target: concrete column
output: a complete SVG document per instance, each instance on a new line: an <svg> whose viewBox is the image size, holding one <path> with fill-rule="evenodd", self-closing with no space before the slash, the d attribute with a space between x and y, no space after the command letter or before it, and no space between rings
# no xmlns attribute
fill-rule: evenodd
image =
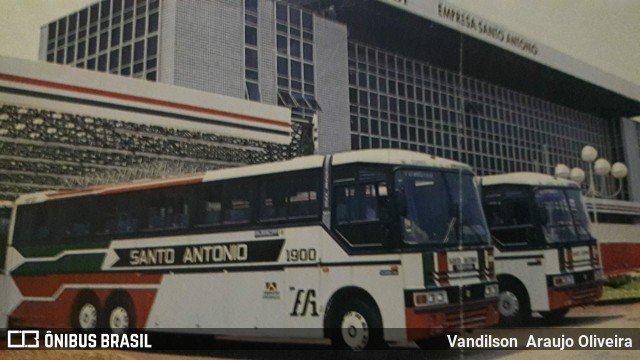
<svg viewBox="0 0 640 360"><path fill-rule="evenodd" d="M627 181L630 200L636 202L640 202L640 123L639 121L626 118L621 118L621 132L625 161L624 159L625 164L628 168L628 174Z"/></svg>

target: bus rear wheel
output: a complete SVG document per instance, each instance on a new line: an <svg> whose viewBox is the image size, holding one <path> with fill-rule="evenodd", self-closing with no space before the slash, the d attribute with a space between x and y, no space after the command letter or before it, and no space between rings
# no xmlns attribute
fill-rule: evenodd
<svg viewBox="0 0 640 360"><path fill-rule="evenodd" d="M128 333L131 329L135 328L135 311L130 296L125 292L115 292L110 295L105 304L104 319L104 325L109 332L116 334L123 334Z"/></svg>
<svg viewBox="0 0 640 360"><path fill-rule="evenodd" d="M72 319L71 318L72 327L78 331L89 333L95 331L98 326L101 314L100 303L98 298L94 292L86 290L80 293L75 300L71 313Z"/></svg>
<svg viewBox="0 0 640 360"><path fill-rule="evenodd" d="M384 342L382 332L382 322L377 310L370 303L358 299L345 304L338 308L334 316L332 343L334 347L341 349L355 350L356 351L380 348L384 348Z"/></svg>

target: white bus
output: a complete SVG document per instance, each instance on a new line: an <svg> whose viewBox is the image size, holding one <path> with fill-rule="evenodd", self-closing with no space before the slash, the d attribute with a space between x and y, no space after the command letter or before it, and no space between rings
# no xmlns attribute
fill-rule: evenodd
<svg viewBox="0 0 640 360"><path fill-rule="evenodd" d="M151 331L179 331L241 336L328 338L341 348L362 349L394 342L418 341L449 330L489 326L499 323L497 284L495 280L489 234L469 166L419 153L395 150L366 150L325 156L311 156L283 162L225 169L175 178L141 181L69 191L40 193L18 197L7 263L20 298L10 309L9 327L73 328L90 331L100 327L117 333L139 328Z"/></svg>
<svg viewBox="0 0 640 360"><path fill-rule="evenodd" d="M595 303L602 293L602 274L596 241L591 235L589 221L578 185L573 182L535 173L514 173L482 177L482 194L484 209L496 249L495 258L496 273L500 286L500 300L499 307L503 324L524 324L533 311L538 312L552 324L562 319L570 308Z"/></svg>

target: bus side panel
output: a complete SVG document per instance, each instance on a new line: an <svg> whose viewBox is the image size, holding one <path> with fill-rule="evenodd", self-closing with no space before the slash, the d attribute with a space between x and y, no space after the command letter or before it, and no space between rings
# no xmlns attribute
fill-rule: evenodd
<svg viewBox="0 0 640 360"><path fill-rule="evenodd" d="M559 273L557 250L553 249L547 250L541 250L500 252L496 249L496 257L495 266L497 275L510 275L518 279L526 288L530 301L532 311L543 311L549 309L549 304L548 291L546 283L546 273Z"/></svg>
<svg viewBox="0 0 640 360"><path fill-rule="evenodd" d="M250 264L239 263L205 269L200 273L166 274L146 325L152 329L206 329L212 333L236 335L265 336L322 337L322 307L319 280L321 250L319 244L326 234L321 226L270 229L278 234L276 238L284 238L285 242L275 261ZM225 241L234 237L245 239L253 237L255 232L225 235ZM312 329L308 332L294 331L287 334L288 329ZM209 241L218 236L212 234ZM268 240L268 236L257 241Z"/></svg>
<svg viewBox="0 0 640 360"><path fill-rule="evenodd" d="M388 341L406 341L406 330L404 298L402 277L404 268L396 265L397 272L390 269L395 265L377 265L375 266L357 266L352 269L352 274L353 284L364 289L373 297L381 313L383 325L385 329L385 339Z"/></svg>
<svg viewBox="0 0 640 360"><path fill-rule="evenodd" d="M18 307L11 313L11 322L13 326L22 327L21 326L51 328L69 328L71 325L71 309L75 298L80 290L69 290L64 292L53 301L22 301Z"/></svg>
<svg viewBox="0 0 640 360"><path fill-rule="evenodd" d="M380 311L385 332L385 338L390 341L402 341L406 340L404 303L403 282L403 268L400 264L400 256L396 254L392 255L361 255L349 256L332 238L323 243L323 263L332 264L328 266L323 266L323 271L321 275L321 280L324 297L322 301L325 306L336 292L347 287L354 287L362 289L372 297Z"/></svg>
<svg viewBox="0 0 640 360"><path fill-rule="evenodd" d="M254 275L239 273L213 273L170 274L164 276L147 322L147 327L151 329L192 329L205 328L210 329L215 333L226 333L229 328L253 328L257 323L257 305L254 301L255 295L263 285L261 280Z"/></svg>
<svg viewBox="0 0 640 360"><path fill-rule="evenodd" d="M280 291L285 308L280 321L276 319L271 323L273 327L283 327L291 331L287 336L311 338L321 338L323 334L323 309L320 300L323 294L323 290L320 286L320 262L325 260L322 244L329 239L324 227L317 226L287 228L282 231L287 239L278 262L286 265L284 286Z"/></svg>
<svg viewBox="0 0 640 360"><path fill-rule="evenodd" d="M8 328L8 320L9 316L19 304L21 300L20 292L12 278L8 275L3 273L0 276L0 328L4 329Z"/></svg>

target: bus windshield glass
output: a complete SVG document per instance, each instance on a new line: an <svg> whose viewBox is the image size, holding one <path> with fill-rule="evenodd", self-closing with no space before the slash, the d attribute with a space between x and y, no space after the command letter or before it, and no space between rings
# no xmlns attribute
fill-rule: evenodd
<svg viewBox="0 0 640 360"><path fill-rule="evenodd" d="M487 244L489 240L489 232L482 212L478 194L471 174L444 173L432 171L416 170L400 170L395 173L396 201L400 216L400 227L404 243L410 245L424 245L455 246L459 244Z"/></svg>
<svg viewBox="0 0 640 360"><path fill-rule="evenodd" d="M573 189L571 190L566 190L566 192L570 208L575 222L577 232L580 240L591 240L590 231L590 222L587 213L586 209L582 201L582 195L579 189Z"/></svg>
<svg viewBox="0 0 640 360"><path fill-rule="evenodd" d="M560 189L538 189L535 194L536 207L538 212L538 218L545 238L548 243L568 242L582 240L590 240L588 226L589 222L586 215L584 207L580 198L580 194L578 190L571 190L567 191Z"/></svg>

